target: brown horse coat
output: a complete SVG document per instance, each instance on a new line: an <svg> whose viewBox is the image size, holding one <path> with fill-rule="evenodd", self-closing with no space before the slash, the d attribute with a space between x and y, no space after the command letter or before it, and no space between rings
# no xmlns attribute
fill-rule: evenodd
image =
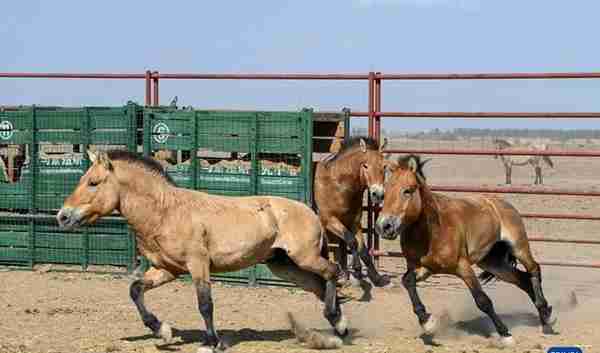
<svg viewBox="0 0 600 353"><path fill-rule="evenodd" d="M477 265L485 270L479 277L485 281L495 277L516 285L528 294L538 310L540 320L546 331L553 324L552 309L547 303L541 287L541 268L532 256L523 222L517 210L508 202L495 198L480 196L466 198L450 197L430 191L423 173L423 162L413 154L398 160L397 165L390 164L386 184L386 200L376 224L376 231L386 239L394 239L401 234L401 246L407 262L407 271L402 280L408 292L414 311L426 333L432 334L437 324L435 318L427 312L417 293L416 282L424 280L432 274L454 274L463 280L471 292L478 308L489 316L500 336L500 343L504 345L513 344L513 339L508 329L496 314L491 300L483 290L471 265ZM527 273L516 268L516 260L523 264Z"/></svg>

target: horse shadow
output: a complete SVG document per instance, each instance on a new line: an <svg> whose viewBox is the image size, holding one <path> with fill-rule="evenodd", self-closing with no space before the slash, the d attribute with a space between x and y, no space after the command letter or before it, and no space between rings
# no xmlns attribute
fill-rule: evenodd
<svg viewBox="0 0 600 353"><path fill-rule="evenodd" d="M484 315L466 320L452 320L448 316L442 324L438 337L444 337L460 335L462 334L480 336L484 338L491 338L497 334L494 326L489 317ZM539 318L536 314L523 312L519 313L499 314L500 319L511 329L518 327L529 327L542 329ZM423 333L420 337L424 344L436 347L443 345L435 341L435 337ZM560 333L556 331L548 331L544 328L543 334L556 335Z"/></svg>
<svg viewBox="0 0 600 353"><path fill-rule="evenodd" d="M231 348L243 342L281 342L289 340L295 340L295 336L292 331L288 329L272 330L257 330L246 328L238 330L224 329L218 331L220 339L222 340L226 347ZM194 344L199 345L207 339L206 331L197 329L183 330L172 328L173 332L173 338L181 338L178 340L174 340L174 342L158 344L156 346L159 351L178 351L178 347ZM157 339L155 335L149 334L139 336L125 337L120 340L134 342ZM353 339L361 337L360 333L355 329L350 328L350 334L343 339L344 346L353 345ZM327 335L332 335L331 329L325 330L316 329L314 330Z"/></svg>

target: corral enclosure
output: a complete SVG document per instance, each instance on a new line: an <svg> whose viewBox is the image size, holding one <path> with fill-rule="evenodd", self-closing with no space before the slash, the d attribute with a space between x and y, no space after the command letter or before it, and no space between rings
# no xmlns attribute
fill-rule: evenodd
<svg viewBox="0 0 600 353"><path fill-rule="evenodd" d="M153 157L161 163L178 186L216 194L237 196L254 195L277 195L310 204L312 200L313 136L324 130L325 139L315 140L316 150L323 152L335 147L343 137L337 135L348 114L316 114L310 109L292 112L192 110L161 107L143 108L134 104L121 107L85 107L81 108L35 107L0 111L0 155L1 159L0 200L0 265L31 266L42 263L77 264L86 268L90 265L126 266L131 271L137 262L135 238L123 220L116 214L88 227L69 233L60 232L54 219L56 211L75 187L89 165L86 149L124 149ZM264 266L258 266L236 273L225 274L227 279L248 282L277 280ZM319 127L316 134L312 130L315 115Z"/></svg>

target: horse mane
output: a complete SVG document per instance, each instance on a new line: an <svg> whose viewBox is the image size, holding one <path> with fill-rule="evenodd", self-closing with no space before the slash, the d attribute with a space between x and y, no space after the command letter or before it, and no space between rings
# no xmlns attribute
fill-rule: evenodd
<svg viewBox="0 0 600 353"><path fill-rule="evenodd" d="M342 141L339 151L332 155L332 157L326 159L327 163L331 163L344 156L353 152L358 148L360 148L361 140L365 140L364 141L368 150L379 150L379 146L378 142L374 139L370 137L360 136L356 136L346 140Z"/></svg>
<svg viewBox="0 0 600 353"><path fill-rule="evenodd" d="M146 170L165 179L169 184L174 186L176 185L172 178L168 175L166 171L160 163L154 159L149 157L139 155L133 152L125 150L114 149L106 152L110 160L123 161L143 167Z"/></svg>
<svg viewBox="0 0 600 353"><path fill-rule="evenodd" d="M501 139L497 138L493 140L493 143L497 144L500 148L507 148L512 147L512 144L506 140L505 139Z"/></svg>
<svg viewBox="0 0 600 353"><path fill-rule="evenodd" d="M410 170L409 163L413 159L416 163L417 167L416 171L418 183L421 194L421 199L423 207L423 214L425 217L425 221L429 230L433 234L439 232L440 226L439 208L434 196L434 194L427 183L425 174L423 170L424 165L432 159L422 160L421 155L412 154L399 157L397 161L399 167L406 170Z"/></svg>
<svg viewBox="0 0 600 353"><path fill-rule="evenodd" d="M426 163L431 159L423 160L420 155L412 154L407 155L398 157L397 163L400 168L408 170L409 168L409 164L410 160L415 160L417 167L416 174L420 176L426 182L426 177L424 173L423 168ZM426 183L422 183L425 185L426 187Z"/></svg>

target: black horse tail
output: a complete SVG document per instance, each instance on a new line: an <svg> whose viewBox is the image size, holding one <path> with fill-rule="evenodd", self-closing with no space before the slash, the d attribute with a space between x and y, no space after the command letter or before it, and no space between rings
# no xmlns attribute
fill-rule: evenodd
<svg viewBox="0 0 600 353"><path fill-rule="evenodd" d="M515 257L512 253L511 246L507 242L502 241L495 243L490 251L485 257L496 259L495 263L498 263L502 265L507 265L513 268L517 267L517 261ZM486 284L497 277L492 273L487 271L483 271L478 277L482 284Z"/></svg>

